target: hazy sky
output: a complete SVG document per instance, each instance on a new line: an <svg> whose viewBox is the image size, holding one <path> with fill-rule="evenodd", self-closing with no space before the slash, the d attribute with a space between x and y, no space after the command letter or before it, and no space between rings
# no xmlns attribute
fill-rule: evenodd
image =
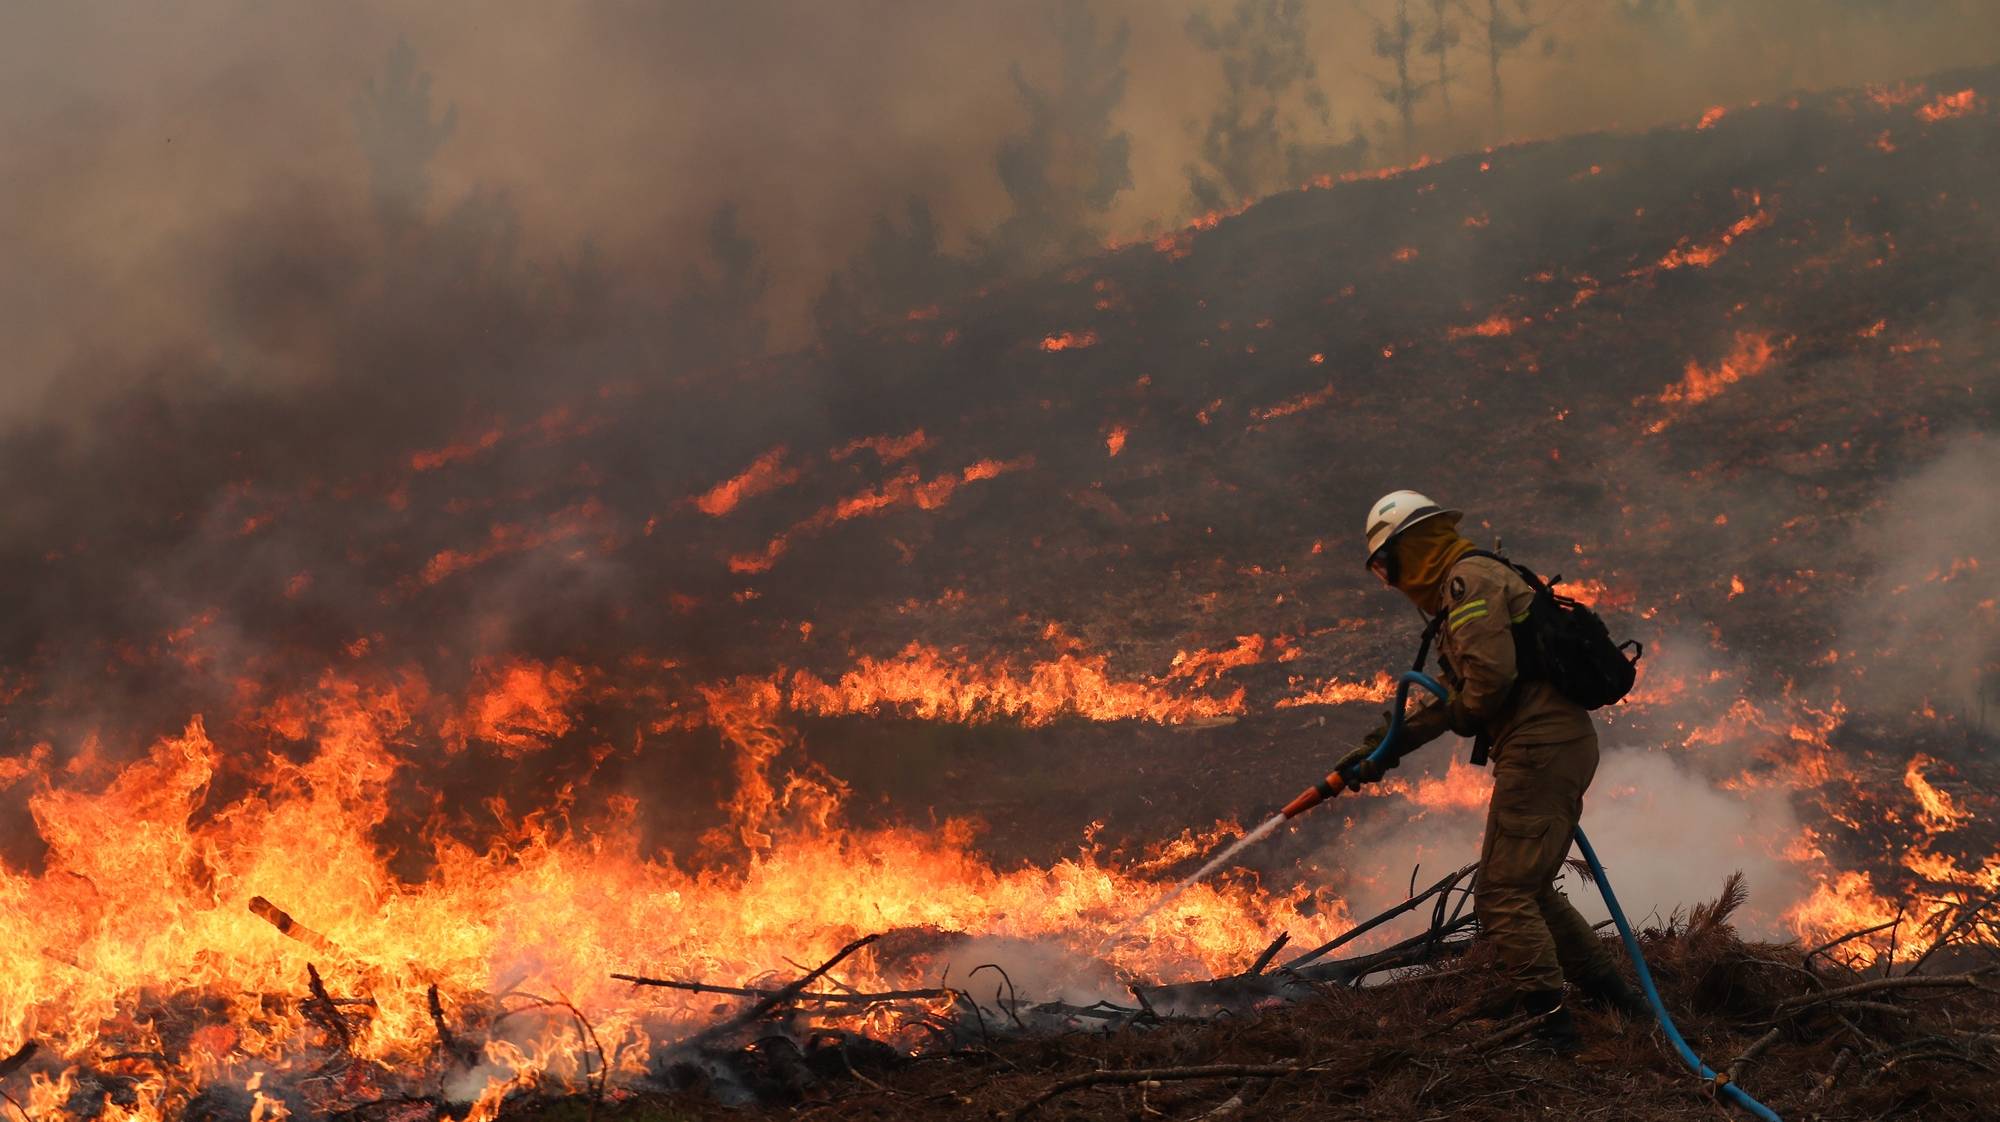
<svg viewBox="0 0 2000 1122"><path fill-rule="evenodd" d="M1024 121L1008 67L1044 76L1053 56L1048 0L733 0L729 3L641 2L282 3L214 0L191 3L11 3L0 14L0 236L0 330L10 342L0 410L38 401L83 356L102 367L181 346L201 349L219 262L246 239L283 239L369 251L362 233L307 238L297 225L366 230L368 168L355 139L354 99L403 36L433 77L435 102L457 106L457 130L434 164L433 212L479 187L502 190L520 216L523 252L532 257L568 253L589 236L625 276L671 284L715 204L733 198L768 254L781 342L797 339L809 299L858 243L875 213L924 195L954 239L991 227L1007 208L992 162L996 144ZM1878 80L1995 59L2000 5L1957 0L1894 4L1853 1L1541 0L1532 14L1549 22L1508 64L1508 137L1689 119L1708 104L1778 96L1790 88ZM1218 95L1219 67L1185 35L1186 16L1204 5L1191 0L1097 0L1102 19L1130 21L1129 88L1115 120L1132 134L1133 189L1120 196L1108 223L1120 235L1184 215L1194 128ZM1382 163L1404 158L1376 84L1389 70L1373 53L1374 21L1394 13L1393 0L1307 0L1311 48L1333 108L1328 141L1362 130ZM1475 3L1452 5L1462 30L1452 119L1434 96L1419 108L1419 147L1436 154L1494 142ZM1422 32L1434 5L1418 0L1408 7Z"/></svg>

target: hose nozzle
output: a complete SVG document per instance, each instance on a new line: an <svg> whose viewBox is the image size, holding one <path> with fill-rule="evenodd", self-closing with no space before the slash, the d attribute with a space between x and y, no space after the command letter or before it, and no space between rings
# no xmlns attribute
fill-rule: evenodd
<svg viewBox="0 0 2000 1122"><path fill-rule="evenodd" d="M1338 795L1345 786L1344 778L1337 772L1332 772L1319 782L1303 791L1280 811L1282 819L1291 819Z"/></svg>

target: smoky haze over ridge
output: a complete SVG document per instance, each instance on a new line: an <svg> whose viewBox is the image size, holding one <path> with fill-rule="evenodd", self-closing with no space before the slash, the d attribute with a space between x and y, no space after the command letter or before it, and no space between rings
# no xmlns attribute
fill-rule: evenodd
<svg viewBox="0 0 2000 1122"><path fill-rule="evenodd" d="M671 300L719 205L732 202L766 259L772 345L792 346L810 336L809 306L828 276L864 243L877 216L925 199L950 250L988 233L1009 213L994 154L1027 120L1009 68L1048 90L1060 65L1055 5L748 2L730 5L196 5L173 14L109 4L13 7L0 53L9 94L0 113L0 168L13 203L0 231L14 251L0 268L3 326L15 352L0 411L15 417L97 382L124 386L163 350L211 351L214 292L228 285L231 261L267 239L275 252L343 261L375 252L353 101L405 37L440 109L456 106L455 125L429 165L429 211L440 216L475 191L505 201L524 257L547 264L592 243L620 295L641 307ZM1449 112L1435 89L1416 104L1412 151L1377 86L1394 72L1371 48L1397 6L1261 1L1240 7L1270 26L1299 27L1329 108L1323 125L1295 84L1276 103L1298 142L1334 145L1364 136L1368 167L1525 136L1683 119L1713 105L1988 60L2000 15L1984 4L1779 3L1751 6L1657 0L1529 9L1547 23L1505 60L1507 122L1492 127L1478 25L1461 12ZM1118 192L1097 224L1123 238L1191 213L1186 170L1223 93L1220 57L1196 46L1185 24L1197 11L1228 28L1238 4L1091 3L1103 36L1126 23L1125 87L1110 124L1130 134L1130 188ZM283 361L222 353L228 376L268 383L287 374ZM318 202L310 219L279 210L303 196ZM1429 78L1435 60L1416 55L1417 80ZM1420 34L1430 5L1409 6Z"/></svg>

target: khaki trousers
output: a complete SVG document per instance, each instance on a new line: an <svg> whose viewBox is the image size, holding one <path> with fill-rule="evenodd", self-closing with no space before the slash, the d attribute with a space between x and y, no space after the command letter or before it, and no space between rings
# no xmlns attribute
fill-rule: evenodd
<svg viewBox="0 0 2000 1122"><path fill-rule="evenodd" d="M1595 932L1555 886L1582 811L1583 795L1593 777L1600 757L1595 731L1588 736L1557 744L1497 746L1493 756L1495 778L1475 888L1475 911L1485 936L1495 944L1502 969L1519 992L1561 989L1565 976L1580 978L1613 971L1613 961Z"/></svg>

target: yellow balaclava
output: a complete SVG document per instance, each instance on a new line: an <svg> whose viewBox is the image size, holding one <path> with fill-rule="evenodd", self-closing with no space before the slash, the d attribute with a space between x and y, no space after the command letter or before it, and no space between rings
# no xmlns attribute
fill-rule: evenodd
<svg viewBox="0 0 2000 1122"><path fill-rule="evenodd" d="M1407 596L1428 616L1442 609L1441 587L1453 565L1476 547L1474 542L1458 534L1455 518L1435 517L1420 522L1397 536L1394 543L1398 570L1395 586Z"/></svg>

